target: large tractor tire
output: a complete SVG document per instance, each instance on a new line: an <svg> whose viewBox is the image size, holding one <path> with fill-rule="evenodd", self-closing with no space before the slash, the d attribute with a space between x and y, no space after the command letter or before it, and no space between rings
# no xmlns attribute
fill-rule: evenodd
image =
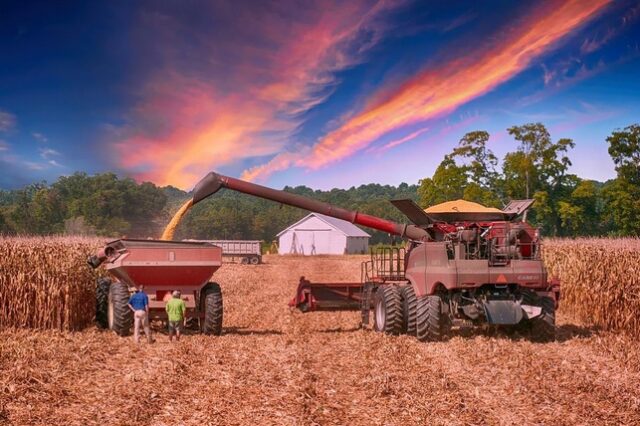
<svg viewBox="0 0 640 426"><path fill-rule="evenodd" d="M416 329L416 335L419 341L425 342L436 341L440 341L444 339L448 336L450 329L450 323L447 317L443 312L443 303L442 298L438 295L420 297L417 302Z"/></svg>
<svg viewBox="0 0 640 426"><path fill-rule="evenodd" d="M546 342L555 340L556 335L555 316L555 303L553 299L548 297L539 297L534 293L524 292L520 303L530 305L539 306L543 309L541 315L535 318L528 320L523 320L518 324L517 329L524 334L528 334L533 341L540 342Z"/></svg>
<svg viewBox="0 0 640 426"><path fill-rule="evenodd" d="M108 302L108 327L122 337L129 334L133 323L133 313L128 305L130 296L128 286L120 282L115 282L110 284Z"/></svg>
<svg viewBox="0 0 640 426"><path fill-rule="evenodd" d="M109 327L109 293L111 282L110 278L102 277L97 279L96 292L96 323L99 328L106 329Z"/></svg>
<svg viewBox="0 0 640 426"><path fill-rule="evenodd" d="M413 287L410 283L409 285L402 287L403 315L403 329L407 334L412 336L416 336L416 327L417 305L417 297Z"/></svg>
<svg viewBox="0 0 640 426"><path fill-rule="evenodd" d="M396 335L401 333L403 328L403 312L401 291L398 286L388 285L382 285L376 290L374 302L374 329L379 332Z"/></svg>
<svg viewBox="0 0 640 426"><path fill-rule="evenodd" d="M205 313L205 317L202 326L202 332L207 335L221 335L222 331L223 315L223 300L220 286L216 283L209 283L201 290L201 306Z"/></svg>
<svg viewBox="0 0 640 426"><path fill-rule="evenodd" d="M541 315L528 321L530 334L533 341L540 342L547 342L555 340L556 336L555 315L555 304L554 300L548 297L543 297L538 300L538 304L542 309Z"/></svg>

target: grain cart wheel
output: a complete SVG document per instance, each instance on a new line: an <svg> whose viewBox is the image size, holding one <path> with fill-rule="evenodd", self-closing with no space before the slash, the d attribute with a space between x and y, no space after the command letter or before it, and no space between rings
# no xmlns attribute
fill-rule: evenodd
<svg viewBox="0 0 640 426"><path fill-rule="evenodd" d="M416 326L417 304L417 298L413 286L409 284L409 285L402 287L403 311L403 329L407 334L412 336L416 336Z"/></svg>
<svg viewBox="0 0 640 426"><path fill-rule="evenodd" d="M375 294L374 307L374 327L376 331L396 335L402 333L403 314L401 290L398 286L390 285L381 285L377 290Z"/></svg>
<svg viewBox="0 0 640 426"><path fill-rule="evenodd" d="M96 323L99 328L106 329L109 327L109 291L111 283L110 278L102 277L97 279L96 294Z"/></svg>
<svg viewBox="0 0 640 426"><path fill-rule="evenodd" d="M260 262L260 260L258 256L252 256L254 257L250 257L249 260L250 264L254 265L258 265Z"/></svg>
<svg viewBox="0 0 640 426"><path fill-rule="evenodd" d="M215 283L209 283L201 290L201 305L204 310L205 314L204 322L202 324L202 333L209 335L219 335L222 333L223 311L223 302L222 293L219 284Z"/></svg>
<svg viewBox="0 0 640 426"><path fill-rule="evenodd" d="M416 327L416 333L418 340L423 342L432 341L441 341L448 335L450 327L448 319L442 312L442 306L443 302L441 296L436 295L422 297L417 300Z"/></svg>
<svg viewBox="0 0 640 426"><path fill-rule="evenodd" d="M543 297L539 299L539 303L542 308L542 314L539 316L530 320L532 340L543 342L551 341L555 340L556 327L555 324L555 304L554 300L548 297Z"/></svg>
<svg viewBox="0 0 640 426"><path fill-rule="evenodd" d="M129 334L131 328L133 323L133 313L128 306L130 294L127 285L120 282L115 282L110 285L108 301L108 324L109 328L121 336L125 336Z"/></svg>

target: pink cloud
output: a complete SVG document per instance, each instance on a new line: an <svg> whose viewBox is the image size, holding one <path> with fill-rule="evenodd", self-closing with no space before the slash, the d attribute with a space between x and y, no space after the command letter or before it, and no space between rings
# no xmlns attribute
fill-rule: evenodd
<svg viewBox="0 0 640 426"><path fill-rule="evenodd" d="M148 13L143 18L145 29L141 44L161 45L159 56L164 65L159 69L150 71L141 89L137 106L131 110L129 125L116 133L114 162L140 179L188 188L209 170L248 158L272 155L282 150L302 122L301 115L327 98L336 83L335 73L359 62L365 52L379 40L385 28L380 16L400 3L359 1L350 2L266 3L249 7L234 7L223 4L211 5L210 16L228 27L231 39L221 38L214 31L206 37L197 36L193 45L177 38L179 34L195 32L181 19L170 14ZM154 28L158 33L154 41L144 37Z"/></svg>
<svg viewBox="0 0 640 426"><path fill-rule="evenodd" d="M491 46L476 49L474 54L452 60L436 69L428 69L409 79L392 93L387 87L380 90L384 93L391 93L384 98L374 94L375 102L371 102L359 113L354 115L338 128L328 134L312 147L310 152L297 156L290 154L276 156L268 163L246 171L243 176L252 179L264 178L275 172L294 166L317 169L345 158L364 148L385 134L402 127L442 116L471 100L493 89L528 67L534 59L553 48L559 40L589 20L607 4L609 0L569 0L561 3L538 8L537 12L526 16L519 25L503 35Z"/></svg>

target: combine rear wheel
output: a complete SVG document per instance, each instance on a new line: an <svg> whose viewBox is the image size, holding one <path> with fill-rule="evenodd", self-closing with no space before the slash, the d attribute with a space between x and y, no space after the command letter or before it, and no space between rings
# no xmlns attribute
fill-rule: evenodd
<svg viewBox="0 0 640 426"><path fill-rule="evenodd" d="M416 336L416 326L417 304L417 298L413 287L410 283L409 285L402 287L403 311L403 329L407 334L412 336Z"/></svg>
<svg viewBox="0 0 640 426"><path fill-rule="evenodd" d="M545 342L554 340L556 331L555 322L555 304L554 300L548 297L538 297L534 292L523 292L521 304L528 305L539 306L543 309L541 315L529 320L524 319L517 325L517 329L524 334L528 334L533 341L541 342Z"/></svg>
<svg viewBox="0 0 640 426"><path fill-rule="evenodd" d="M554 341L556 336L555 315L555 303L553 299L546 297L542 297L539 301L540 305L542 308L542 314L534 319L530 320L532 340L540 342Z"/></svg>
<svg viewBox="0 0 640 426"><path fill-rule="evenodd" d="M403 318L402 298L400 288L392 285L381 285L376 291L374 305L374 327L376 331L396 335L402 333Z"/></svg>
<svg viewBox="0 0 640 426"><path fill-rule="evenodd" d="M418 340L423 342L432 341L441 341L449 334L450 324L447 317L443 312L442 306L443 304L442 298L438 295L420 297L417 302L416 329L416 333Z"/></svg>
<svg viewBox="0 0 640 426"><path fill-rule="evenodd" d="M96 322L98 327L104 329L109 328L109 292L111 281L109 278L102 277L97 279L96 294Z"/></svg>
<svg viewBox="0 0 640 426"><path fill-rule="evenodd" d="M209 283L201 290L201 306L204 310L205 314L204 322L202 324L202 333L209 335L219 335L222 333L223 311L223 304L222 293L219 284L215 283Z"/></svg>
<svg viewBox="0 0 640 426"><path fill-rule="evenodd" d="M109 328L121 336L125 336L129 334L133 321L133 313L128 306L130 294L127 286L120 282L116 282L110 284L108 300L108 324Z"/></svg>

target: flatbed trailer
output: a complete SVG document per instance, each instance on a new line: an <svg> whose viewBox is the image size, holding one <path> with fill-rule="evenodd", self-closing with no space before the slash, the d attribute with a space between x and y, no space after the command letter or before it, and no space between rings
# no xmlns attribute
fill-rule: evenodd
<svg viewBox="0 0 640 426"><path fill-rule="evenodd" d="M238 262L244 264L249 264L256 265L262 263L261 240L191 240L183 240L190 242L201 242L215 245L222 248L222 253L223 259L233 262Z"/></svg>

